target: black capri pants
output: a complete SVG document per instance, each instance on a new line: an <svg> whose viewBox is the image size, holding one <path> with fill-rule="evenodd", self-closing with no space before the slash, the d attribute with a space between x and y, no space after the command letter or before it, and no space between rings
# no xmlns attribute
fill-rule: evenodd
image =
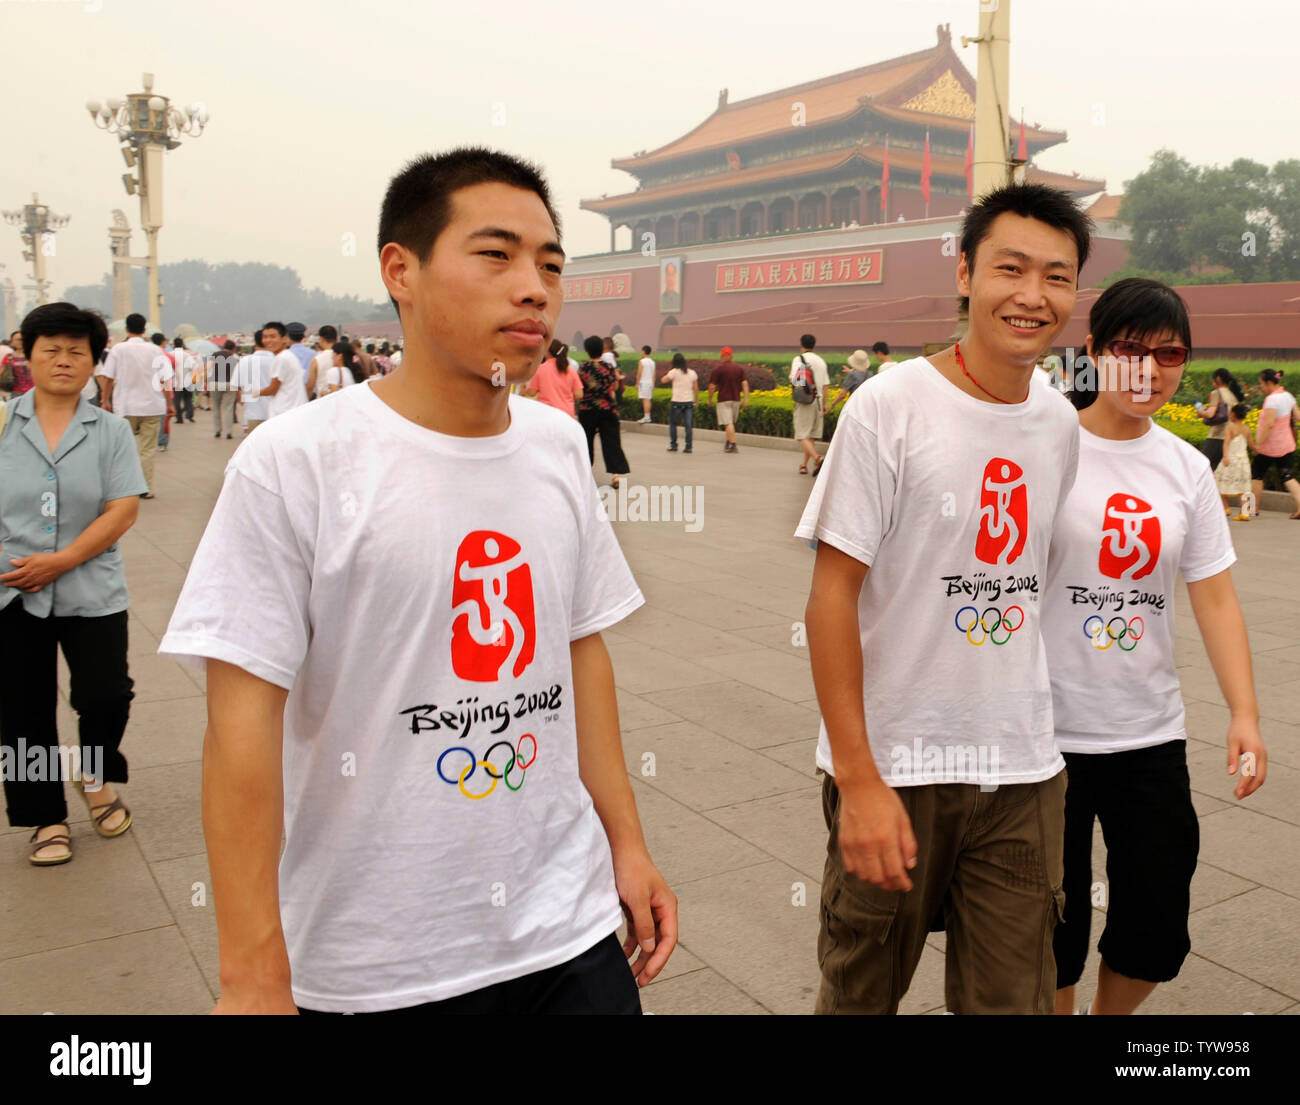
<svg viewBox="0 0 1300 1105"><path fill-rule="evenodd" d="M1109 968L1124 977L1158 983L1174 979L1191 947L1188 929L1190 886L1199 850L1199 825L1191 798L1184 739L1135 750L1093 754L1065 753L1068 781L1065 804L1064 872L1065 908L1063 922L1056 927L1054 938L1058 990L1078 983L1087 957L1093 906L1091 853L1094 817L1100 820L1106 849L1106 921L1097 949Z"/></svg>
<svg viewBox="0 0 1300 1105"><path fill-rule="evenodd" d="M46 749L47 766L54 768L59 744L57 725L57 652L61 647L70 672L69 702L79 716L79 735L85 769L93 765L107 783L127 783L129 767L119 748L128 722L134 684L128 673L128 612L92 617L61 616L35 617L25 611L20 595L0 610L0 656L4 656L4 678L0 680L0 739L16 764L32 748ZM10 826L34 827L62 823L68 818L62 778L4 779L4 790Z"/></svg>
<svg viewBox="0 0 1300 1105"><path fill-rule="evenodd" d="M599 433L604 466L607 473L611 475L629 474L630 467L621 446L621 430L619 417L616 412L601 409L591 410L579 409L578 418L586 434L590 461L594 464L594 438Z"/></svg>

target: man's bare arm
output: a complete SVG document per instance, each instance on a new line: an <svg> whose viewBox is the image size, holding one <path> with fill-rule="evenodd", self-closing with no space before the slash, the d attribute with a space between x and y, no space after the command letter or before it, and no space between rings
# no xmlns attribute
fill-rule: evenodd
<svg viewBox="0 0 1300 1105"><path fill-rule="evenodd" d="M879 775L869 744L863 702L863 663L858 616L858 599L868 571L866 565L822 541L818 547L811 590L805 616L813 680L831 748L835 782L841 796L839 842L847 872L887 890L910 890L913 886L905 871L916 864L917 845L908 817L897 795Z"/></svg>
<svg viewBox="0 0 1300 1105"><path fill-rule="evenodd" d="M279 909L278 870L283 823L283 781L282 772L283 712L288 692L231 664L209 659L207 666L208 725L203 743L202 812L218 931L221 994L215 1013L297 1013L290 989L290 969Z"/></svg>
<svg viewBox="0 0 1300 1105"><path fill-rule="evenodd" d="M677 900L653 864L645 842L623 754L612 665L599 633L575 640L570 644L580 779L588 792L609 840L619 896L628 920L628 936L623 949L628 956L639 943L640 953L632 968L640 986L646 985L661 971L677 941Z"/></svg>

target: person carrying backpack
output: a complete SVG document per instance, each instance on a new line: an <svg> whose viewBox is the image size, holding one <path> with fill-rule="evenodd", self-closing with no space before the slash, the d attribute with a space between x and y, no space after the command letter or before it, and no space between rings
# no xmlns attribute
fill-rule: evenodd
<svg viewBox="0 0 1300 1105"><path fill-rule="evenodd" d="M816 450L814 439L822 437L824 414L830 382L828 369L824 360L813 352L816 340L813 334L805 334L800 337L801 351L792 363L790 373L794 411L794 436L803 448L804 458L799 470L800 474L807 474L809 461L814 462L813 475L820 471L822 460Z"/></svg>

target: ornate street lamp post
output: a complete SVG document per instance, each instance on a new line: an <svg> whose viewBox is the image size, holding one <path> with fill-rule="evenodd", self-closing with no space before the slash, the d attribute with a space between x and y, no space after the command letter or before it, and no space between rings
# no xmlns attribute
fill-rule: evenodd
<svg viewBox="0 0 1300 1105"><path fill-rule="evenodd" d="M20 235L24 244L24 259L31 262L38 306L46 303L49 282L45 276L45 262L47 243L43 240L47 235L52 239L54 233L68 224L70 217L53 214L47 205L40 203L37 193L33 193L32 202L19 210L2 212L6 223L20 227ZM49 255L53 254L53 241L48 242Z"/></svg>
<svg viewBox="0 0 1300 1105"><path fill-rule="evenodd" d="M129 169L136 169L138 175L133 177L129 171L122 177L127 193L140 197L141 221L148 243L148 257L130 259L131 263L147 265L149 276L149 321L152 330L161 329L162 296L159 291L157 235L163 223L163 153L179 146L179 135L200 137L208 121L207 108L201 103L193 103L184 108L171 105L168 98L152 93L153 73L143 73L144 92L130 93L126 98L110 97L103 106L96 100L87 101L86 107L97 127L119 136L123 157Z"/></svg>

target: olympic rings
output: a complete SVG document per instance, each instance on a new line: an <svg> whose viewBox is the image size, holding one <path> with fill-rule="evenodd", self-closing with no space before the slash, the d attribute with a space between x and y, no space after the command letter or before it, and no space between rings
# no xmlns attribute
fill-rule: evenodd
<svg viewBox="0 0 1300 1105"><path fill-rule="evenodd" d="M1122 651L1132 651L1145 633L1145 624L1141 616L1135 616L1126 622L1122 617L1115 616L1105 622L1097 613L1088 617L1083 624L1084 632L1097 650L1104 651L1117 643ZM1100 643L1104 632L1106 639L1106 644ZM1117 621L1119 625L1118 630L1114 627Z"/></svg>
<svg viewBox="0 0 1300 1105"><path fill-rule="evenodd" d="M486 752L484 765L489 775L496 779L503 778L513 766L516 758L514 746L507 741L497 741ZM493 751L500 746L506 747L510 754L510 758L504 771L499 776L493 769L493 765L490 763Z"/></svg>
<svg viewBox="0 0 1300 1105"><path fill-rule="evenodd" d="M1014 632L1023 626L1025 619L1025 614L1022 608L1017 605L1010 606L1004 614L998 607L990 606L981 613L976 607L967 605L959 609L954 619L954 624L957 629L965 634L968 643L978 647L990 639L998 646L1006 644ZM963 616L968 610L972 616L968 625L962 626ZM1019 620L1013 625L1010 617L1013 611L1019 613ZM977 627L980 631L979 640L973 635ZM1005 631L1005 636L999 639L997 635L998 631Z"/></svg>
<svg viewBox="0 0 1300 1105"><path fill-rule="evenodd" d="M526 769L535 762L538 754L538 740L532 733L524 733L516 746L505 740L499 740L489 747L483 759L476 759L471 750L463 746L453 746L444 750L438 758L436 766L437 773L444 782L457 787L464 796L473 800L481 800L492 793L500 780L504 779L508 790L520 791L526 779ZM443 762L451 753L463 753L469 761L457 778L450 778L444 773ZM473 793L464 785L480 766L485 770L492 781L482 793ZM498 772L492 760L493 754L498 747L505 747L510 755L503 770ZM522 747L524 740L532 741L531 757L525 762L522 756ZM519 775L519 783L512 783L508 774L515 769Z"/></svg>
<svg viewBox="0 0 1300 1105"><path fill-rule="evenodd" d="M499 779L493 775L492 781L487 790L479 794L473 794L466 789L464 784L469 775L474 769L474 764L465 769L460 778L458 786L462 794L471 799L478 800L486 797L492 793ZM478 766L489 767L488 761L478 761Z"/></svg>
<svg viewBox="0 0 1300 1105"><path fill-rule="evenodd" d="M439 757L437 763L437 773L442 780L450 785L457 785L457 778L448 779L443 772L443 762L446 757L453 752L462 752L468 756L470 761L468 769L461 777L462 781L472 775L477 765L473 753L468 749L461 746L453 746L446 749Z"/></svg>

